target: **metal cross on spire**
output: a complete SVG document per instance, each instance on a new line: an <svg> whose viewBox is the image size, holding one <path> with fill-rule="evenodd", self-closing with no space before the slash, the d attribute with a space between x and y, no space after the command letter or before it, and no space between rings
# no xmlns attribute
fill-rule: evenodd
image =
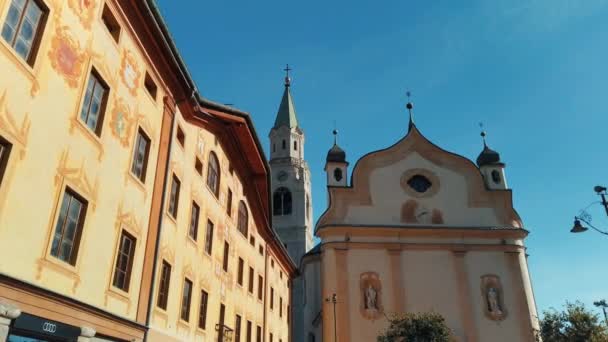
<svg viewBox="0 0 608 342"><path fill-rule="evenodd" d="M414 126L413 115L413 105L410 99L411 97L411 93L409 90L405 92L408 99L408 104L407 102L406 108L408 109L409 115L409 120L408 131Z"/></svg>
<svg viewBox="0 0 608 342"><path fill-rule="evenodd" d="M286 72L285 81L285 86L290 86L291 79L290 79L289 75L289 71L293 70L288 66L290 65L286 64L286 68L284 69L282 69Z"/></svg>

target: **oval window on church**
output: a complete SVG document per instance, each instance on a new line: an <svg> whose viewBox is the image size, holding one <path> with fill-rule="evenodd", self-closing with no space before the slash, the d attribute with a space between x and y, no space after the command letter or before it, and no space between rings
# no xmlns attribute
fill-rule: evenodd
<svg viewBox="0 0 608 342"><path fill-rule="evenodd" d="M432 184L429 179L424 176L420 175L413 175L407 182L408 186L418 193L423 193L427 191L432 185Z"/></svg>
<svg viewBox="0 0 608 342"><path fill-rule="evenodd" d="M343 177L342 170L340 168L336 168L334 171L334 177L336 181L341 181Z"/></svg>

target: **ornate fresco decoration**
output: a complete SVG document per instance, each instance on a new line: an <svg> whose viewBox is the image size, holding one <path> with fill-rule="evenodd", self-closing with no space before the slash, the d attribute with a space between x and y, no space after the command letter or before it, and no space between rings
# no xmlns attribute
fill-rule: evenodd
<svg viewBox="0 0 608 342"><path fill-rule="evenodd" d="M210 279L209 277L200 277L198 282L199 284L199 288L204 290L209 293L210 291L211 286Z"/></svg>
<svg viewBox="0 0 608 342"><path fill-rule="evenodd" d="M137 97L137 93L141 80L142 74L138 67L136 59L134 55L130 50L124 49L122 54L120 70L120 78L133 97Z"/></svg>
<svg viewBox="0 0 608 342"><path fill-rule="evenodd" d="M481 276L481 292L483 308L484 313L487 318L494 321L503 321L507 316L507 311L504 302L504 292L501 284L500 279L497 275L489 274Z"/></svg>
<svg viewBox="0 0 608 342"><path fill-rule="evenodd" d="M9 137L13 145L17 144L19 148L19 156L22 161L26 153L31 122L29 118L29 114L25 114L20 124L18 124L15 118L9 110L6 101L6 89L0 97L0 130Z"/></svg>
<svg viewBox="0 0 608 342"><path fill-rule="evenodd" d="M69 7L79 19L81 23L86 30L90 30L94 19L96 15L96 0L68 0L68 5Z"/></svg>
<svg viewBox="0 0 608 342"><path fill-rule="evenodd" d="M48 55L50 59L52 67L64 78L69 87L76 89L78 87L86 57L86 53L82 51L80 44L72 35L69 31L68 26L57 25L56 31L51 42L51 47Z"/></svg>
<svg viewBox="0 0 608 342"><path fill-rule="evenodd" d="M102 53L97 52L93 50L93 42L90 38L87 45L88 45L87 49L90 53L92 62L96 69L100 74L103 79L109 86L111 90L110 93L111 94L116 92L111 89L117 89L118 80L119 76L115 74L117 72L108 66L108 61L111 61L111 58L107 56L107 51L104 50Z"/></svg>
<svg viewBox="0 0 608 342"><path fill-rule="evenodd" d="M175 261L175 253L172 249L170 245L163 241L163 242L161 246L161 254L162 258L166 260L172 265L174 265Z"/></svg>
<svg viewBox="0 0 608 342"><path fill-rule="evenodd" d="M45 269L49 269L62 274L68 278L72 281L72 285L71 290L72 294L76 294L76 291L81 282L81 279L78 271L74 271L70 270L63 266L44 257L36 259L37 268L36 269L36 280L40 280L42 276L42 271Z"/></svg>
<svg viewBox="0 0 608 342"><path fill-rule="evenodd" d="M410 199L405 202L402 206L401 213L401 222L409 224L444 224L443 216L442 212L438 209L435 208L431 209L415 200Z"/></svg>
<svg viewBox="0 0 608 342"><path fill-rule="evenodd" d="M183 267L182 272L183 277L182 278L186 277L190 280L191 280L193 284L196 283L196 279L194 271L190 261L187 261Z"/></svg>
<svg viewBox="0 0 608 342"><path fill-rule="evenodd" d="M110 124L112 135L119 140L121 146L128 148L130 144L130 139L132 135L132 131L136 122L136 119L132 117L130 109L125 100L121 98L117 98L114 102L113 110L111 111Z"/></svg>
<svg viewBox="0 0 608 342"><path fill-rule="evenodd" d="M70 185L74 186L88 201L90 208L94 211L96 207L99 189L99 180L97 177L94 182L91 181L85 170L85 161L84 157L79 163L72 163L69 159L69 149L65 149L62 153L54 180L56 186L60 185L64 180L68 181Z"/></svg>
<svg viewBox="0 0 608 342"><path fill-rule="evenodd" d="M121 229L125 228L132 234L137 238L137 243L139 246L141 238L141 234L143 230L142 220L138 220L138 219L132 210L125 210L123 201L121 201L118 206L115 227L117 233L120 234Z"/></svg>
<svg viewBox="0 0 608 342"><path fill-rule="evenodd" d="M199 128L197 136L196 154L199 156L204 156L205 141L204 140L204 134L203 130L200 130ZM202 157L201 160L202 162Z"/></svg>
<svg viewBox="0 0 608 342"><path fill-rule="evenodd" d="M382 303L382 287L379 275L375 272L365 272L360 275L360 314L366 319L371 320L375 320L383 317L384 311Z"/></svg>

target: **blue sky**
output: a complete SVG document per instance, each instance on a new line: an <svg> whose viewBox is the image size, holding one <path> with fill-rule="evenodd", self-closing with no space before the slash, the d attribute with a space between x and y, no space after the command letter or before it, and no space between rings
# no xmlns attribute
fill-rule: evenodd
<svg viewBox="0 0 608 342"><path fill-rule="evenodd" d="M608 74L608 0L533 0L411 1L235 1L157 0L175 39L203 96L250 111L263 144L268 145L267 134L274 121L283 89L284 64L292 65L292 89L299 120L306 133L305 152L312 172L314 211L317 218L327 206L323 161L332 142L331 132L335 121L340 132L340 143L352 165L365 153L389 146L406 134L407 124L405 89L412 90L416 124L430 140L450 151L475 159L481 148L478 123L484 121L490 146L501 153L516 207L530 233L527 241L530 269L539 311L560 306L567 300L579 299L591 307L594 300L608 297L608 237L592 232L576 235L569 233L576 212L598 198L593 191L594 184L608 185L608 161L606 157ZM595 224L608 228L608 220L599 205L590 210Z"/></svg>

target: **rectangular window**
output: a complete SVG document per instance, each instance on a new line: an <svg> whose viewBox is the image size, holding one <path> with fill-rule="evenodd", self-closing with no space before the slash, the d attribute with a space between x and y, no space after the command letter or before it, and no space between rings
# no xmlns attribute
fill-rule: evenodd
<svg viewBox="0 0 608 342"><path fill-rule="evenodd" d="M192 291L192 283L189 279L185 278L182 295L181 312L180 316L182 320L183 320L187 322L189 321L190 314L190 310Z"/></svg>
<svg viewBox="0 0 608 342"><path fill-rule="evenodd" d="M271 258L271 268L274 268L275 262L274 264L274 259Z"/></svg>
<svg viewBox="0 0 608 342"><path fill-rule="evenodd" d="M98 136L100 136L109 88L105 82L101 78L97 72L93 69L90 74L80 115L80 119L86 124L86 126Z"/></svg>
<svg viewBox="0 0 608 342"><path fill-rule="evenodd" d="M243 259L239 257L238 267L237 282L238 284L242 286L243 284L244 263L244 261Z"/></svg>
<svg viewBox="0 0 608 342"><path fill-rule="evenodd" d="M3 177L8 164L8 161L10 153L12 146L9 142L0 136L0 186L2 183Z"/></svg>
<svg viewBox="0 0 608 342"><path fill-rule="evenodd" d="M251 321L247 321L246 334L246 342L252 342L252 323Z"/></svg>
<svg viewBox="0 0 608 342"><path fill-rule="evenodd" d="M185 144L185 134L183 130L180 126L177 126L177 130L176 137L179 143L183 148Z"/></svg>
<svg viewBox="0 0 608 342"><path fill-rule="evenodd" d="M249 239L250 245L255 246L255 236L254 238L253 233L250 237L250 241Z"/></svg>
<svg viewBox="0 0 608 342"><path fill-rule="evenodd" d="M201 292L201 296L199 312L199 320L198 324L199 328L204 329L202 330L206 329L207 308L208 304L208 294L206 291L202 290Z"/></svg>
<svg viewBox="0 0 608 342"><path fill-rule="evenodd" d="M102 21L106 27L108 31L114 40L114 41L118 43L120 35L121 29L119 24L116 18L109 8L106 3L104 7L102 14Z"/></svg>
<svg viewBox="0 0 608 342"><path fill-rule="evenodd" d="M6 42L14 49L16 53L26 61L29 65L33 65L40 42L48 14L48 10L41 1L35 0L12 0L3 26L1 35Z"/></svg>
<svg viewBox="0 0 608 342"><path fill-rule="evenodd" d="M233 196L231 189L228 189L227 198L227 204L226 208L228 216L231 217L232 210L232 206Z"/></svg>
<svg viewBox="0 0 608 342"><path fill-rule="evenodd" d="M203 165L199 158L197 156L195 159L195 170L196 170L198 174L202 176L203 169Z"/></svg>
<svg viewBox="0 0 608 342"><path fill-rule="evenodd" d="M211 255L212 251L213 241L213 235L214 225L209 219L208 221L206 234L205 241L205 252L210 255Z"/></svg>
<svg viewBox="0 0 608 342"><path fill-rule="evenodd" d="M181 184L180 180L179 180L175 174L173 174L169 202L169 209L168 207L169 212L173 218L177 218L178 207L179 201L179 196Z"/></svg>
<svg viewBox="0 0 608 342"><path fill-rule="evenodd" d="M149 155L150 143L150 139L144 132L140 127L137 134L131 171L138 179L145 183L148 160Z"/></svg>
<svg viewBox="0 0 608 342"><path fill-rule="evenodd" d="M228 271L229 257L229 246L228 242L225 241L224 245L223 262L223 269L226 273Z"/></svg>
<svg viewBox="0 0 608 342"><path fill-rule="evenodd" d="M219 331L219 335L218 342L222 342L224 341L224 337L225 317L225 306L224 304L220 304L219 320L218 323L220 329Z"/></svg>
<svg viewBox="0 0 608 342"><path fill-rule="evenodd" d="M273 310L274 306L274 290L271 286L270 291L270 309Z"/></svg>
<svg viewBox="0 0 608 342"><path fill-rule="evenodd" d="M273 334L271 333L269 333L269 342L273 342Z"/></svg>
<svg viewBox="0 0 608 342"><path fill-rule="evenodd" d="M241 316L237 315L236 314L234 333L234 341L236 342L240 342L241 340Z"/></svg>
<svg viewBox="0 0 608 342"><path fill-rule="evenodd" d="M167 309L167 305L169 292L170 279L171 275L171 265L167 263L167 262L163 260L161 272L161 275L159 287L159 291L157 301L157 306L165 310Z"/></svg>
<svg viewBox="0 0 608 342"><path fill-rule="evenodd" d="M196 241L197 240L198 232L199 219L200 209L198 205L194 202L192 202L191 216L190 220L189 235L192 239Z"/></svg>
<svg viewBox="0 0 608 342"><path fill-rule="evenodd" d="M279 304L279 317L281 317L282 319L283 307L283 302L282 297L278 298L280 299Z"/></svg>
<svg viewBox="0 0 608 342"><path fill-rule="evenodd" d="M254 284L254 271L253 267L249 267L249 278L248 289L249 293L253 294Z"/></svg>
<svg viewBox="0 0 608 342"><path fill-rule="evenodd" d="M264 283L263 279L261 275L259 275L258 278L258 299L261 300L263 299L263 293Z"/></svg>
<svg viewBox="0 0 608 342"><path fill-rule="evenodd" d="M75 265L87 207L87 203L68 187L64 194L53 238L51 250L51 255L72 265Z"/></svg>
<svg viewBox="0 0 608 342"><path fill-rule="evenodd" d="M259 247L259 253L260 255L264 255L264 249L261 244Z"/></svg>
<svg viewBox="0 0 608 342"><path fill-rule="evenodd" d="M145 77L144 82L144 86L146 89L149 95L156 101L157 97L157 85L147 71Z"/></svg>
<svg viewBox="0 0 608 342"><path fill-rule="evenodd" d="M256 330L257 330L256 342L262 342L262 330L260 326L257 326Z"/></svg>
<svg viewBox="0 0 608 342"><path fill-rule="evenodd" d="M289 304L288 306L287 304L286 316L286 320L288 327L289 325L290 309L290 308Z"/></svg>
<svg viewBox="0 0 608 342"><path fill-rule="evenodd" d="M118 253L116 261L113 284L116 287L128 293L129 288L131 273L133 262L136 239L125 231L123 230L121 235Z"/></svg>

